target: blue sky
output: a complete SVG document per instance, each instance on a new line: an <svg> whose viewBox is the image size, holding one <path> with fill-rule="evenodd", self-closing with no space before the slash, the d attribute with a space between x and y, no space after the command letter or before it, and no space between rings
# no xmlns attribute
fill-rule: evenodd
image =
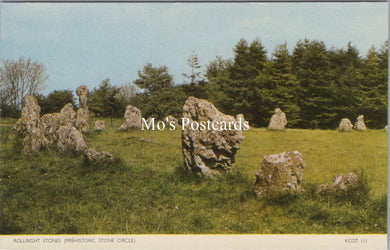
<svg viewBox="0 0 390 250"><path fill-rule="evenodd" d="M111 78L113 85L134 81L137 77L137 71L142 69L145 64L149 62L156 66L167 65L177 84L183 81L182 73L190 73L187 61L193 50L198 55L201 65L205 66L218 55L226 59L234 57L232 49L241 37L250 42L258 36L270 55L277 45L287 41L290 50L294 47L297 41L306 38L323 41L328 48L345 48L349 40L358 48L363 57L372 44L378 49L388 37L388 3L180 3L97 3L93 4L71 3L1 3L0 55L2 59L16 59L23 56L43 63L49 76L44 95L56 89L74 89L84 83L90 90L106 78Z"/></svg>

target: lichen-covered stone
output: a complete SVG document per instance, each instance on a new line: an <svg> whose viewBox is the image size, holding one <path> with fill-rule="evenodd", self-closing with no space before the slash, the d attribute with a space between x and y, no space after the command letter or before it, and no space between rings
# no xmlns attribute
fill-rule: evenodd
<svg viewBox="0 0 390 250"><path fill-rule="evenodd" d="M86 108L80 108L77 110L77 114L75 124L76 128L77 128L83 133L88 133L89 131L89 126L88 122L89 116L89 110Z"/></svg>
<svg viewBox="0 0 390 250"><path fill-rule="evenodd" d="M68 103L62 108L60 112L61 116L61 124L64 125L74 126L75 125L76 117L76 113L73 108L73 105L70 103Z"/></svg>
<svg viewBox="0 0 390 250"><path fill-rule="evenodd" d="M348 132L352 131L353 126L351 122L348 118L343 118L340 123L338 128L340 132Z"/></svg>
<svg viewBox="0 0 390 250"><path fill-rule="evenodd" d="M63 118L61 114L62 113L53 113L51 114L46 114L41 117L41 124L44 134L44 135L48 141L49 144L52 144L56 142L58 138L57 134L57 130L58 130L60 126L65 125L65 124L66 123L62 124L64 119Z"/></svg>
<svg viewBox="0 0 390 250"><path fill-rule="evenodd" d="M104 163L113 162L114 160L114 159L113 155L109 152L106 151L98 152L94 149L93 148L89 148L84 151L84 155L85 155L87 160L93 163Z"/></svg>
<svg viewBox="0 0 390 250"><path fill-rule="evenodd" d="M193 171L200 175L212 177L222 172L230 171L235 160L234 156L239 148L244 137L241 130L207 130L193 129L189 126L183 127L182 134L182 150L185 168ZM186 101L183 107L183 118L189 119L190 123L194 121L199 122L215 121L218 122L236 122L235 118L229 115L226 115L219 111L211 102L193 97L189 97Z"/></svg>
<svg viewBox="0 0 390 250"><path fill-rule="evenodd" d="M268 128L270 130L284 130L287 123L287 121L285 113L280 110L282 109L276 108L274 111L274 113L271 118L269 123Z"/></svg>
<svg viewBox="0 0 390 250"><path fill-rule="evenodd" d="M363 115L359 115L357 118L354 128L358 131L362 131L360 132L366 131L367 128L364 122L364 117Z"/></svg>
<svg viewBox="0 0 390 250"><path fill-rule="evenodd" d="M304 160L302 154L296 151L290 152L284 152L279 154L264 156L263 162L261 164L260 170L256 174L256 181L254 185L254 192L256 193L257 197L261 198L267 194L275 195L273 194L293 193L297 193L302 191L301 182L303 178L303 173L305 166Z"/></svg>
<svg viewBox="0 0 390 250"><path fill-rule="evenodd" d="M124 116L125 121L124 122L120 127L119 130L126 130L130 128L140 128L141 126L142 117L141 112L139 109L130 105L129 104L126 108L126 110Z"/></svg>
<svg viewBox="0 0 390 250"><path fill-rule="evenodd" d="M81 152L85 150L86 149L86 145L84 141L83 137L80 131L78 131L75 127L69 126L62 126L58 129L57 133L58 137L57 144L58 148L63 151L68 150L76 151L77 152Z"/></svg>
<svg viewBox="0 0 390 250"><path fill-rule="evenodd" d="M88 93L89 93L88 89L85 85L81 85L76 89L76 93L79 98L79 104L80 108L88 109L88 104L87 106L88 98Z"/></svg>
<svg viewBox="0 0 390 250"><path fill-rule="evenodd" d="M16 135L24 137L23 141L23 145L22 154L29 154L34 151L36 151L47 146L48 142L44 135L43 131L40 124L40 108L37 99L33 96L26 96L23 101L21 117L14 125L9 134L9 139L11 139Z"/></svg>
<svg viewBox="0 0 390 250"><path fill-rule="evenodd" d="M99 120L95 121L94 127L94 131L101 132L105 131L105 124L103 120Z"/></svg>
<svg viewBox="0 0 390 250"><path fill-rule="evenodd" d="M356 186L358 183L358 178L356 174L352 172L347 174L343 175L334 176L332 179L332 184L322 184L317 187L317 192L321 194L330 194L341 195L348 191L350 188Z"/></svg>

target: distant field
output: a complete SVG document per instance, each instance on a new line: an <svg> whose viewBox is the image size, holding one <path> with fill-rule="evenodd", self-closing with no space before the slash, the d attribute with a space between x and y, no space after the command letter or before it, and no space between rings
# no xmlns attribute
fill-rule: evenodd
<svg viewBox="0 0 390 250"><path fill-rule="evenodd" d="M2 120L0 165L1 234L157 234L161 233L176 234L229 234L340 233L386 233L387 153L387 133L383 130L372 130L362 133L357 132L345 133L328 130L309 130L291 129L279 132L253 128L244 132L245 138L236 156L233 172L215 180L200 178L183 170L181 147L181 130L148 131L134 130L126 132L117 131L121 123L120 119L106 119L106 132L99 134L91 133L84 137L88 146L111 152L117 160L113 165L90 165L84 162L83 156L74 155L70 152L62 153L52 150L45 150L29 156L22 156L20 144L6 141L12 120ZM294 150L301 152L306 162L303 185L306 191L303 195L273 199L257 200L252 192L256 173L264 156ZM342 199L318 196L314 191L317 185L329 182L334 175L355 172L364 179L369 192Z"/></svg>

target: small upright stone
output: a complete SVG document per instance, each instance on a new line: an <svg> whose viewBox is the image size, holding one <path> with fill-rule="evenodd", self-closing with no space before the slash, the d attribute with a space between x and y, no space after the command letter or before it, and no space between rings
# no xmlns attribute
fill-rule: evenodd
<svg viewBox="0 0 390 250"><path fill-rule="evenodd" d="M174 126L178 125L178 120L174 117L172 115L168 115L168 116L163 119L163 120L166 125L166 126L170 126L170 124L173 124Z"/></svg>
<svg viewBox="0 0 390 250"><path fill-rule="evenodd" d="M241 146L241 142L244 138L241 130L234 130L192 129L190 125L186 126L183 121L182 138L182 150L185 168L203 176L213 177L221 173L230 171L235 160L235 155L237 151ZM188 119L188 124L197 123L217 122L219 124L223 123L236 122L235 118L229 115L226 115L219 111L211 102L193 97L189 97L186 101L183 107L183 119Z"/></svg>
<svg viewBox="0 0 390 250"><path fill-rule="evenodd" d="M364 122L364 117L363 115L359 115L357 118L357 120L354 127L357 131L366 131L367 128Z"/></svg>
<svg viewBox="0 0 390 250"><path fill-rule="evenodd" d="M266 156L261 164L260 170L256 174L256 181L254 185L254 192L256 193L257 197L262 198L266 194L270 194L295 193L303 191L300 185L303 177L303 172L305 165L302 154L296 151L291 152L285 152L278 154Z"/></svg>
<svg viewBox="0 0 390 250"><path fill-rule="evenodd" d="M129 104L126 108L126 110L124 116L125 120L123 124L120 126L119 130L126 130L130 128L140 128L141 126L142 117L141 112L139 109L130 105Z"/></svg>
<svg viewBox="0 0 390 250"><path fill-rule="evenodd" d="M342 132L351 132L353 127L353 126L351 122L348 118L343 118L340 123L339 126L339 131Z"/></svg>
<svg viewBox="0 0 390 250"><path fill-rule="evenodd" d="M287 121L285 113L280 110L282 109L276 108L274 111L274 113L271 118L269 123L268 128L270 130L284 130L287 123Z"/></svg>
<svg viewBox="0 0 390 250"><path fill-rule="evenodd" d="M243 123L246 121L243 114L239 114L236 116L236 120L238 121L242 121L240 122Z"/></svg>
<svg viewBox="0 0 390 250"><path fill-rule="evenodd" d="M99 120L95 121L94 127L94 131L101 132L105 131L105 124L103 120Z"/></svg>
<svg viewBox="0 0 390 250"><path fill-rule="evenodd" d="M334 194L339 195L343 194L348 191L351 187L356 186L358 182L358 178L356 174L352 172L345 175L340 174L342 175L334 176L332 179L332 184L323 184L317 187L317 193L324 194Z"/></svg>
<svg viewBox="0 0 390 250"><path fill-rule="evenodd" d="M388 125L386 125L384 129L386 133L387 131L388 133Z"/></svg>

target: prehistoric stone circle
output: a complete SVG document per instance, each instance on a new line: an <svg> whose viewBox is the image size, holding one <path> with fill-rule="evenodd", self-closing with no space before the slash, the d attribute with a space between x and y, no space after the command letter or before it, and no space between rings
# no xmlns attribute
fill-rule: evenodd
<svg viewBox="0 0 390 250"><path fill-rule="evenodd" d="M363 115L359 115L357 118L354 128L358 131L362 131L362 132L366 130L367 128L364 122L364 117Z"/></svg>
<svg viewBox="0 0 390 250"><path fill-rule="evenodd" d="M89 112L88 108L79 108L77 111L77 113L75 125L80 131L84 133L88 133L89 131L89 126L88 122L89 116Z"/></svg>
<svg viewBox="0 0 390 250"><path fill-rule="evenodd" d="M281 109L277 108L274 111L274 113L271 118L269 123L268 128L270 130L284 130L287 123L286 115L285 114Z"/></svg>
<svg viewBox="0 0 390 250"><path fill-rule="evenodd" d="M244 137L241 130L209 130L193 129L189 126L182 128L182 150L185 168L203 176L213 177L221 172L226 172L230 170L235 160L234 156L240 147L240 144ZM183 107L183 118L189 119L190 123L195 122L229 122L236 122L235 118L229 115L226 115L221 112L209 101L193 97L189 97L186 101Z"/></svg>
<svg viewBox="0 0 390 250"><path fill-rule="evenodd" d="M93 148L89 148L84 151L84 154L87 160L93 163L100 163L113 162L114 159L112 154L111 153L106 151L98 152L94 149Z"/></svg>
<svg viewBox="0 0 390 250"><path fill-rule="evenodd" d="M324 194L334 194L338 195L343 194L348 191L351 187L356 186L358 182L358 178L356 174L352 172L345 175L340 174L342 175L334 176L332 179L333 184L322 184L317 187L317 193Z"/></svg>
<svg viewBox="0 0 390 250"><path fill-rule="evenodd" d="M95 121L94 127L94 131L101 132L105 131L105 124L103 120L99 120Z"/></svg>
<svg viewBox="0 0 390 250"><path fill-rule="evenodd" d="M171 123L176 126L177 124L178 126L178 120L174 117L172 115L168 115L168 116L163 119L163 120L166 125L166 126L170 126L170 122Z"/></svg>
<svg viewBox="0 0 390 250"><path fill-rule="evenodd" d="M124 116L125 120L123 124L120 126L119 130L126 130L130 128L140 128L141 126L142 117L141 112L139 109L130 105L129 104L126 108L126 110Z"/></svg>
<svg viewBox="0 0 390 250"><path fill-rule="evenodd" d="M80 131L84 133L88 133L89 131L89 122L88 124L89 118L89 111L87 103L88 103L88 95L89 91L85 85L81 85L76 89L76 93L79 98L79 104L80 108L77 111L77 116L75 125Z"/></svg>
<svg viewBox="0 0 390 250"><path fill-rule="evenodd" d="M9 135L9 139L12 139L15 135L19 135L24 138L23 141L23 146L22 153L27 154L45 147L48 145L48 142L40 125L40 108L37 99L33 96L26 96L23 101L21 118L16 122L11 130Z"/></svg>
<svg viewBox="0 0 390 250"><path fill-rule="evenodd" d="M339 131L342 132L351 132L353 127L353 126L351 122L348 118L343 118L340 123L339 126Z"/></svg>
<svg viewBox="0 0 390 250"><path fill-rule="evenodd" d="M87 106L88 98L88 94L89 92L86 86L85 85L81 85L76 89L76 93L79 98L79 102L80 108L88 109L88 104Z"/></svg>
<svg viewBox="0 0 390 250"><path fill-rule="evenodd" d="M256 181L254 185L254 192L256 193L257 197L262 198L266 194L280 194L289 192L293 193L302 192L301 184L300 186L303 176L303 171L305 167L304 160L302 154L296 151L291 152L285 152L278 154L266 156L261 164L260 170L256 174Z"/></svg>

